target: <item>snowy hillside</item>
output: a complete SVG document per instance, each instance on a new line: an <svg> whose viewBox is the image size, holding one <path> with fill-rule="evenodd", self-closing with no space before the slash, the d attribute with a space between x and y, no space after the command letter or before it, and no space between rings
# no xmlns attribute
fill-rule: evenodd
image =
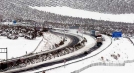
<svg viewBox="0 0 134 73"><path fill-rule="evenodd" d="M65 16L78 17L82 18L86 18L98 20L110 21L119 22L123 22L134 23L134 19L133 21L134 17L134 14L107 14L96 12L89 11L77 9L72 8L63 6L64 7L57 7L59 6L55 7L31 7L30 5L31 8L36 9L42 11L49 12L62 15Z"/></svg>

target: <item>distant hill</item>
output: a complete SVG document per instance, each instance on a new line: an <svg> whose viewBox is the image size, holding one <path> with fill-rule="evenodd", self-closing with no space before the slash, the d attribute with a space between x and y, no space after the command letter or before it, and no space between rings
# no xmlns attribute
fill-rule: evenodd
<svg viewBox="0 0 134 73"><path fill-rule="evenodd" d="M63 23L76 24L80 23L84 24L88 24L92 22L91 21L90 19L84 19L75 17L75 18L70 17L66 16L62 16L60 15L47 12L39 11L35 9L30 8L29 6L67 6L73 8L86 10L93 11L101 12L106 13L134 13L134 1L132 0L0 0L0 21L1 19L1 18L8 19L22 19L33 20L41 22L47 21L50 22Z"/></svg>
<svg viewBox="0 0 134 73"><path fill-rule="evenodd" d="M33 6L65 6L73 8L86 10L93 11L101 12L106 13L116 13L114 14L123 13L134 13L134 0L9 0L18 4L21 4Z"/></svg>

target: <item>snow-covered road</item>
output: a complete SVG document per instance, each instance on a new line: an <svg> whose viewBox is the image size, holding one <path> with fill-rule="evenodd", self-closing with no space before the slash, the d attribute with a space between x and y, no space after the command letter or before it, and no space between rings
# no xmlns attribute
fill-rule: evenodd
<svg viewBox="0 0 134 73"><path fill-rule="evenodd" d="M64 69L64 64L65 63L57 64L56 64L52 66L41 68L37 70L33 71L29 71L25 73L27 73L36 72L49 69L51 68L55 68L56 67L61 66L61 67L54 69L46 71L48 73L69 73L77 69L81 68L81 66L85 66L87 64L83 65L83 61L77 62L75 62L85 58L90 57L101 51L108 46L109 46L110 43L111 45L111 39L108 37L104 35L103 35L106 40L107 41L102 42L106 45L104 45L97 50L90 54L82 58L74 59L76 60L67 61L65 64L69 64L67 66L66 65ZM86 38L88 42L84 45L86 46L82 48L79 52L81 51L82 53L82 50L91 48L92 47L95 45L96 41L94 39L93 40L91 36L83 34L84 37ZM77 34L76 31L78 30L71 30L70 33ZM78 33L78 35L82 35L81 33ZM73 54L75 54L74 52Z"/></svg>

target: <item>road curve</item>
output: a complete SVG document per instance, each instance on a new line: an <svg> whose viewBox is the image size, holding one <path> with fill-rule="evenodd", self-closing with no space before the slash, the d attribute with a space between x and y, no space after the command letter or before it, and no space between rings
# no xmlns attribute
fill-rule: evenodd
<svg viewBox="0 0 134 73"><path fill-rule="evenodd" d="M20 68L19 70L14 70L4 71L8 73L14 72L12 73L17 73L27 71L34 69L37 69L43 67L54 65L54 64L63 62L63 60L59 60L61 61L52 62L41 64L37 66L23 69ZM76 36L67 34L65 35L73 41L67 45L69 46L65 46L59 49L63 49L67 47L71 47L79 42L81 40ZM64 35L61 33L55 32L51 32L55 34Z"/></svg>

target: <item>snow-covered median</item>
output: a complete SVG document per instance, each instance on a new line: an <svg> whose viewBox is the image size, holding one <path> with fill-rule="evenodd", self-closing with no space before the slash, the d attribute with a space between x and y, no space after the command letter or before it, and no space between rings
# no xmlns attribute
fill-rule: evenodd
<svg viewBox="0 0 134 73"><path fill-rule="evenodd" d="M44 32L44 37L42 41L35 51L34 52L34 53L43 51L47 52L48 51L59 49L65 46L66 46L71 42L73 41L69 38L67 37L65 38L67 38L63 45L60 45L60 46L56 48L54 45L55 44L59 44L61 40L62 41L63 40L63 36L59 35L51 34L53 33L46 32L45 34Z"/></svg>
<svg viewBox="0 0 134 73"><path fill-rule="evenodd" d="M121 22L134 23L134 14L107 14L96 12L89 11L77 9L75 9L68 7L62 6L64 7L57 7L59 6L55 7L36 7L28 6L34 9L36 9L42 11L49 12L62 15L67 16L76 17L85 18L89 18L97 20L104 20L117 22Z"/></svg>

